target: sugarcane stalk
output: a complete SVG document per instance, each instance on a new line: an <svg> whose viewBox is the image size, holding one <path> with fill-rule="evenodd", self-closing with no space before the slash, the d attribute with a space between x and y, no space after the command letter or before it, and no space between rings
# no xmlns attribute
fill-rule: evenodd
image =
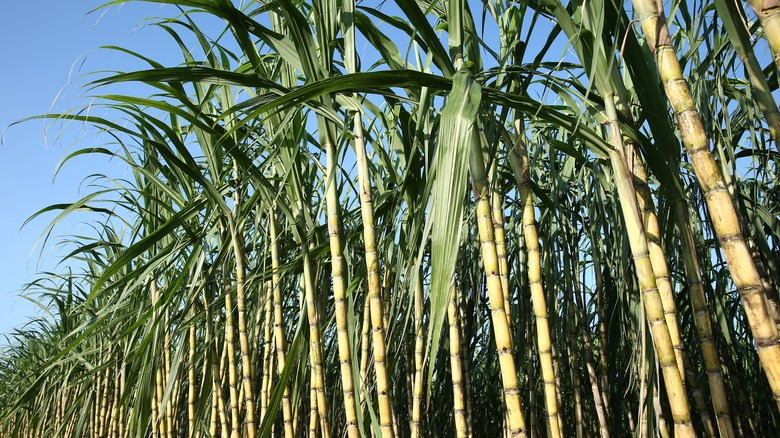
<svg viewBox="0 0 780 438"><path fill-rule="evenodd" d="M663 13L653 0L634 0L633 3L649 47L653 51L656 63L669 100L677 118L684 145L704 195L712 223L729 267L732 279L739 292L748 322L757 347L759 358L776 402L780 409L780 342L777 328L770 314L762 280L743 237L737 212L724 183L724 177L709 148L709 141L685 80L675 51L672 46L670 34ZM771 26L764 24L765 34L780 36L780 31L774 29L780 22L774 19L774 7L762 9L763 13L771 14Z"/></svg>
<svg viewBox="0 0 780 438"><path fill-rule="evenodd" d="M663 306L656 282L641 216L638 209L632 183L622 151L622 133L617 121L617 113L615 108L613 95L606 95L605 102L612 146L609 153L622 212L629 241L640 291L646 314L653 336L656 353L661 365L668 397L675 425L675 432L678 437L696 436L691 420L686 391L677 366L676 356L667 325Z"/></svg>
<svg viewBox="0 0 780 438"><path fill-rule="evenodd" d="M279 251L279 239L277 227L276 210L272 206L269 216L269 222L271 245L272 268L273 272L271 282L273 293L274 335L277 357L277 365L278 375L281 375L286 363L286 347L283 312L282 305L281 282ZM282 407L285 435L286 438L292 438L294 434L294 427L290 399L289 382L287 382L283 391L282 402Z"/></svg>
<svg viewBox="0 0 780 438"><path fill-rule="evenodd" d="M456 436L459 438L464 438L468 436L468 429L466 419L465 396L461 354L461 331L457 299L457 294L455 290L457 286L453 286L448 306L449 344L450 365L453 390L453 412L455 419L455 424Z"/></svg>
<svg viewBox="0 0 780 438"><path fill-rule="evenodd" d="M385 340L385 311L380 293L379 262L375 233L375 224L372 193L360 110L353 113L354 131L354 145L356 153L360 191L360 201L363 224L363 233L365 249L365 257L367 270L368 296L371 317L372 335L372 342L374 357L374 366L377 385L380 425L383 437L392 438L395 434L393 428L392 400L390 396L390 385L387 367L387 354Z"/></svg>
<svg viewBox="0 0 780 438"><path fill-rule="evenodd" d="M308 242L301 242L301 250L303 262L303 279L305 299L309 326L309 332L311 371L311 385L316 397L316 412L320 422L322 436L326 438L330 437L330 427L328 415L328 406L326 394L325 379L319 317L319 311L315 293L314 278L312 270L312 264ZM303 232L304 226L300 217L299 227L301 236L308 235ZM299 204L299 212L301 207Z"/></svg>
<svg viewBox="0 0 780 438"><path fill-rule="evenodd" d="M552 358L552 343L549 322L549 318L542 279L541 248L537 231L533 199L531 191L530 169L528 156L524 138L525 134L521 118L515 118L515 126L517 140L510 149L508 155L515 177L520 188L520 197L523 210L522 222L527 256L528 278L536 324L537 344L544 388L548 432L550 437L557 437L561 436L560 426L558 422L558 402L557 387Z"/></svg>
<svg viewBox="0 0 780 438"><path fill-rule="evenodd" d="M188 331L188 394L187 398L188 402L187 417L188 420L187 427L188 434L191 438L196 436L196 349L197 345L195 321L195 303L191 303L189 313L191 321Z"/></svg>
<svg viewBox="0 0 780 438"><path fill-rule="evenodd" d="M473 190L476 202L476 212L478 229L480 238L483 264L486 277L493 327L501 371L509 433L512 438L519 437L525 437L525 420L521 405L517 375L509 326L504 307L504 292L502 288L498 258L495 244L494 227L491 215L490 192L477 130L473 128L470 149L469 167L471 174Z"/></svg>
<svg viewBox="0 0 780 438"><path fill-rule="evenodd" d="M240 355L244 413L244 425L248 438L254 438L256 434L255 407L254 386L253 382L250 345L247 333L246 301L246 275L244 238L240 223L237 223L234 217L230 215L227 220L231 231L231 241L235 264L236 313L238 328L239 351ZM239 188L236 188L233 193L234 203L234 214L238 212L240 203ZM226 306L227 300L228 293L226 297Z"/></svg>
<svg viewBox="0 0 780 438"><path fill-rule="evenodd" d="M273 285L269 282L265 285L266 295L264 309L264 317L263 321L264 339L262 362L262 372L260 404L260 418L263 419L268 414L267 410L270 397L272 382L271 374L272 370L270 366L273 347L273 340L271 335L272 303L271 295Z"/></svg>
<svg viewBox="0 0 780 438"><path fill-rule="evenodd" d="M224 280L223 290L224 294L225 318L224 341L223 354L225 354L227 359L227 373L229 393L230 425L231 427L230 438L240 438L241 434L240 419L240 400L238 390L238 366L236 362L235 341L235 335L234 308L233 297L228 277L226 276Z"/></svg>
<svg viewBox="0 0 780 438"><path fill-rule="evenodd" d="M410 428L412 438L417 438L420 434L420 426L421 420L423 384L424 360L424 329L423 325L424 305L422 271L421 268L414 277L414 331L415 335L414 352L414 361L415 367L414 378L412 412Z"/></svg>
<svg viewBox="0 0 780 438"><path fill-rule="evenodd" d="M712 402L721 438L728 438L734 436L733 426L731 422L730 409L722 374L719 356L713 333L711 321L702 282L701 269L696 252L695 243L689 220L687 203L682 199L675 208L676 224L680 235L684 266L699 347L701 351L705 370L708 380Z"/></svg>

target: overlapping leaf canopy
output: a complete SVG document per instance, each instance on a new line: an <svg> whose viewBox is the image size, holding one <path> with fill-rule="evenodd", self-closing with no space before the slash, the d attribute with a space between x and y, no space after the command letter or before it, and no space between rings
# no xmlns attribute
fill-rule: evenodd
<svg viewBox="0 0 780 438"><path fill-rule="evenodd" d="M545 417L520 192L508 152L521 140L526 144L539 239L563 436L599 433L589 367L598 374L597 388L610 403L607 428L615 437L672 427L646 322L612 173L603 90L624 87L630 116L619 118L623 134L637 145L648 170L677 309L677 316L692 372L687 381L697 431L708 431L712 407L684 264L676 215L684 216L690 224L734 423L744 435L770 436L780 421L756 355L754 343L708 216L700 188L682 148L652 56L622 3L609 1L447 2L399 0L381 3L314 0L235 3L227 0L160 0L172 17L154 23L182 49L180 65L163 65L143 54L108 46L149 65L143 70L105 74L85 85L91 106L39 117L94 129L98 141L65 157L65 167L92 153L124 162L126 175L99 175L83 199L42 208L32 219L57 213L43 234L68 246L60 271L43 273L26 288L50 313L13 333L0 355L0 434L8 436L150 436L199 436L257 427L259 435L283 434L282 404L291 403L297 435L325 429L340 437L346 429L338 335L348 337L360 434L378 433L380 423L369 331L366 257L353 114L359 112L367 145L395 434L412 434L417 377L423 373L420 427L424 436L454 436L453 389L449 360L463 361L468 411L474 435L499 436L505 421L497 350L469 176L475 175L471 144L481 151L496 213L504 220L508 315L527 426L532 433L545 434ZM672 35L701 114L771 297L780 283L780 155L772 134L778 73L769 59L748 60L751 52L762 53L761 31L732 3L673 1L669 6ZM309 304L318 311L329 422L309 422L314 400ZM337 330L330 240L340 232L345 270L346 328ZM458 303L463 358L452 359L447 350L445 312L452 296ZM56 237L56 223L85 210L93 235ZM255 425L248 424L243 390L240 376L250 375L258 404ZM279 367L279 343L272 340L272 312L282 312L286 361ZM340 227L329 226L328 187L335 181ZM122 94L127 82L147 85L148 95ZM280 268L272 268L271 245L279 245ZM245 327L227 321L245 311ZM279 239L271 239L272 220L279 221ZM244 335L249 346L229 350ZM592 336L586 344L579 324ZM232 307L234 294L245 310Z"/></svg>

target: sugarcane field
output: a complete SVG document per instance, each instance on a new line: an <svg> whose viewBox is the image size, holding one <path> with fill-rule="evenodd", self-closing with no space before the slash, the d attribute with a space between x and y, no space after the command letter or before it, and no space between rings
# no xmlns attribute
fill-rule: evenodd
<svg viewBox="0 0 780 438"><path fill-rule="evenodd" d="M567 0L112 0L71 2L49 18L72 26L81 15L85 56L55 55L57 39L65 46L73 34L51 31L10 2L0 9L19 29L5 32L8 50L43 37L50 53L12 54L4 100L10 115L0 149L3 203L24 215L0 225L7 246L23 231L36 237L3 252L31 270L7 266L2 274L0 353L0 438L499 437L503 438L662 437L780 437L780 110L780 2L773 0ZM52 108L19 106L41 71L63 92L42 91ZM9 196L37 177L66 194ZM24 69L24 56L52 67ZM117 43L105 36L110 30L125 37ZM23 129L33 131L31 140L18 140ZM41 1L39 11L61 2Z"/></svg>

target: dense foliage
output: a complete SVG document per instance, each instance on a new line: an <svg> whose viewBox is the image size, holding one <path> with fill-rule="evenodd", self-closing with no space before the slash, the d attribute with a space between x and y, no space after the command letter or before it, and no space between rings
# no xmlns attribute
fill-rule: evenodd
<svg viewBox="0 0 780 438"><path fill-rule="evenodd" d="M50 312L13 333L0 354L0 435L5 437L412 436L774 436L780 428L780 320L776 292L780 282L780 160L776 141L780 128L775 93L780 30L773 27L776 2L758 2L746 13L738 2L634 0L633 7L606 0L438 1L356 2L352 0L272 1L146 0L169 5L170 18L153 21L182 49L180 65L162 65L143 53L112 47L148 66L137 71L103 73L86 86L95 99L71 112L40 117L95 132L95 143L67 155L63 165L97 154L123 163L123 175L89 175L88 193L78 201L43 208L36 216L59 212L51 225L85 210L93 235L60 237L69 250L58 272L44 272L26 290ZM148 93L121 93L130 81Z"/></svg>

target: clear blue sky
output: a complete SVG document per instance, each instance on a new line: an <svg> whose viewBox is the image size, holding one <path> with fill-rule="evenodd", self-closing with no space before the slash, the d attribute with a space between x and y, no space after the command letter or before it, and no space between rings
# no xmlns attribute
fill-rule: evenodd
<svg viewBox="0 0 780 438"><path fill-rule="evenodd" d="M102 45L119 45L140 51L164 62L177 63L176 50L157 28L143 27L142 20L147 17L176 15L168 6L143 3L134 3L90 13L104 2L92 0L70 1L45 0L41 1L5 1L0 8L0 42L4 61L0 73L0 129L5 129L0 147L0 320L0 336L25 323L34 312L36 306L19 296L22 286L33 279L38 270L54 269L58 255L65 252L50 243L41 254L37 241L53 214L39 218L20 229L25 220L36 211L50 204L74 201L83 193L79 187L85 175L100 171L107 165L89 157L65 168L53 182L54 172L59 161L78 139L77 147L87 147L94 138L77 129L68 129L63 137L57 138L60 128L54 125L43 135L48 122L37 120L9 127L14 121L30 116L73 108L86 102L81 86L88 81L84 74L97 70L132 69L129 58L106 50L97 50ZM54 230L56 236L88 232L73 220Z"/></svg>

